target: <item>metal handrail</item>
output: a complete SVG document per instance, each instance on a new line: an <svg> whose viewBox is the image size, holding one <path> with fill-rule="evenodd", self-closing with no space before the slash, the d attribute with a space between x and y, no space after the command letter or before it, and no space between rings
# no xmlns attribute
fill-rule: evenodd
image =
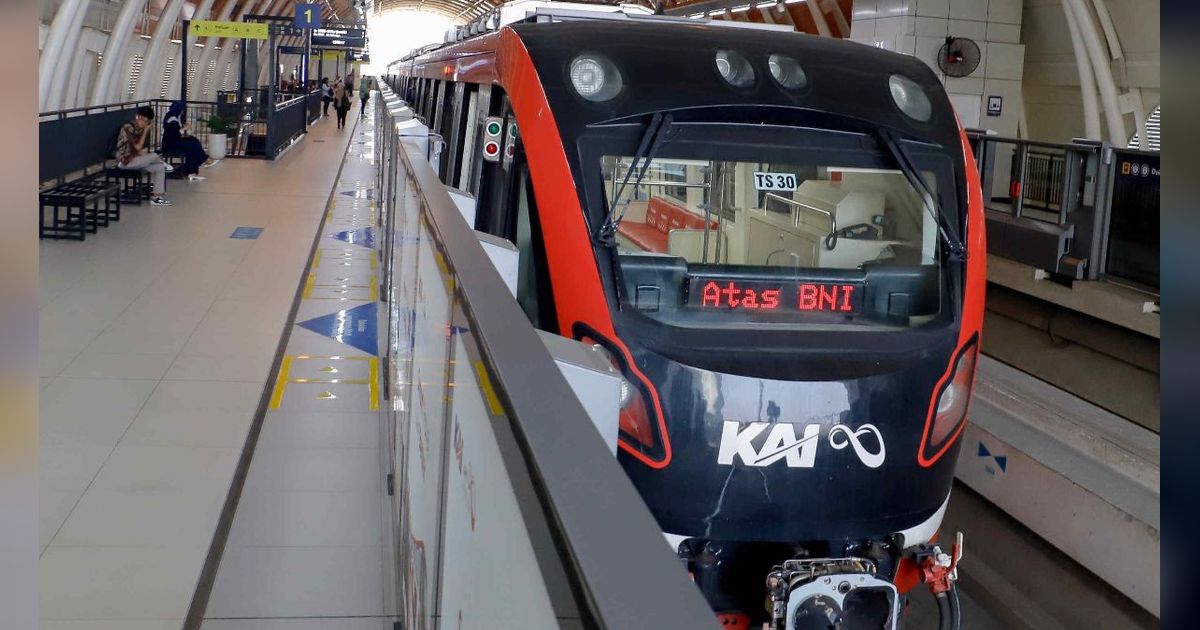
<svg viewBox="0 0 1200 630"><path fill-rule="evenodd" d="M640 182L630 182L632 183L636 183L638 187L645 186L659 186L668 187L691 188L700 188L707 189L711 188L711 184L691 184L682 182L660 181L646 181L644 180Z"/></svg>
<svg viewBox="0 0 1200 630"><path fill-rule="evenodd" d="M773 199L794 207L805 209L814 212L825 215L830 221L830 229L831 233L836 233L838 229L835 214L830 211L802 202L789 198L784 197L775 193L767 192L765 197L769 199ZM795 225L799 226L799 221L795 220Z"/></svg>

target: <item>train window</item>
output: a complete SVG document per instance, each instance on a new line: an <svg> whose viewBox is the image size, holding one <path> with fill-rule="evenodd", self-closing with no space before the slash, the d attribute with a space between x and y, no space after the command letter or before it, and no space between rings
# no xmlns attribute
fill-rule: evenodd
<svg viewBox="0 0 1200 630"><path fill-rule="evenodd" d="M856 269L865 264L901 260L922 264L935 264L936 224L925 211L921 198L899 170L846 168L835 165L764 162L675 160L660 158L653 160L641 182L635 186L636 172L615 204L624 211L616 236L620 249L631 252L649 252L679 256L692 263L780 267ZM632 159L628 156L606 156L603 164L608 202L627 174Z"/></svg>
<svg viewBox="0 0 1200 630"><path fill-rule="evenodd" d="M796 130L798 146L781 145L769 130L757 138L749 131L727 143L703 139L712 130L678 125L649 162L603 148L593 149L600 176L599 200L615 243L623 302L653 319L683 325L706 322L744 325L747 321L908 327L926 324L944 312L942 261L945 250L941 211L956 221L956 192L947 162L935 153L918 155L915 169L934 199L950 200L950 207L932 209L889 154L852 133L827 148ZM728 313L744 313L747 318L730 318ZM627 139L609 146L631 146Z"/></svg>

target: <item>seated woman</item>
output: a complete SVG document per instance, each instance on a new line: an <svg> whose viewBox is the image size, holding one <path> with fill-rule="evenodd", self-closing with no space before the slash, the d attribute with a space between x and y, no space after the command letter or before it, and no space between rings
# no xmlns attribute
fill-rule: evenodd
<svg viewBox="0 0 1200 630"><path fill-rule="evenodd" d="M190 134L190 125L183 123L183 115L185 107L183 101L175 101L170 107L164 119L161 149L163 155L176 155L185 158L181 173L188 177L189 181L199 181L205 179L197 174L201 166L211 166L207 154L202 145L201 141Z"/></svg>

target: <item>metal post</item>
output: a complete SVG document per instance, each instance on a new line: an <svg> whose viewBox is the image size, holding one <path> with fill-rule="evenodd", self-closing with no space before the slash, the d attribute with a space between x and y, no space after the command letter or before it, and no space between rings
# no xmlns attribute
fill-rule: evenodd
<svg viewBox="0 0 1200 630"><path fill-rule="evenodd" d="M1026 178L1028 171L1028 145L1021 141L1017 148L1019 163L1018 188L1018 193L1017 198L1013 200L1013 216L1019 218L1022 216L1024 202Z"/></svg>
<svg viewBox="0 0 1200 630"><path fill-rule="evenodd" d="M307 132L309 124L308 100L311 96L309 85L310 70L309 66L312 49L312 29L308 28L305 33L304 58L302 69L303 74L301 83L305 97L304 131Z"/></svg>
<svg viewBox="0 0 1200 630"><path fill-rule="evenodd" d="M269 31L268 48L268 62L270 66L268 70L268 85L265 111L267 123L267 140L265 149L267 154L267 159L274 159L275 148L272 143L274 128L277 123L275 113L276 92L278 80L278 64L276 56L276 30L273 24L268 24Z"/></svg>
<svg viewBox="0 0 1200 630"><path fill-rule="evenodd" d="M189 46L188 41L190 25L191 20L183 20L182 25L181 48L181 57L182 65L180 69L181 74L180 89L180 100L186 104L188 96L188 80L187 73L189 61ZM197 72L200 72L198 67Z"/></svg>

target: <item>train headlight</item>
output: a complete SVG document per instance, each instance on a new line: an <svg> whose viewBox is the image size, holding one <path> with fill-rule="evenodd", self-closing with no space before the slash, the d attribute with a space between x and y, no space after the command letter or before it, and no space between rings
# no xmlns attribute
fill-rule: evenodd
<svg viewBox="0 0 1200 630"><path fill-rule="evenodd" d="M768 65L771 75L778 84L785 89L793 91L802 89L807 86L807 76L798 62L794 59L785 55L771 54L768 58Z"/></svg>
<svg viewBox="0 0 1200 630"><path fill-rule="evenodd" d="M889 80L889 87L892 99L899 109L907 116L920 122L927 122L932 114L932 107L928 97L924 91L916 82L902 75L892 75Z"/></svg>
<svg viewBox="0 0 1200 630"><path fill-rule="evenodd" d="M922 465L927 466L931 465L945 452L965 421L973 386L978 352L978 343L974 341L960 353L948 378L943 380L926 426L926 432L922 439L919 460Z"/></svg>
<svg viewBox="0 0 1200 630"><path fill-rule="evenodd" d="M615 65L603 56L593 53L584 53L574 58L569 65L569 76L573 87L580 96L589 101L600 102L612 99L622 88L622 78Z"/></svg>
<svg viewBox="0 0 1200 630"><path fill-rule="evenodd" d="M742 88L750 87L755 81L755 73L753 67L745 56L734 50L723 49L717 51L715 57L716 68L723 80L733 87Z"/></svg>

